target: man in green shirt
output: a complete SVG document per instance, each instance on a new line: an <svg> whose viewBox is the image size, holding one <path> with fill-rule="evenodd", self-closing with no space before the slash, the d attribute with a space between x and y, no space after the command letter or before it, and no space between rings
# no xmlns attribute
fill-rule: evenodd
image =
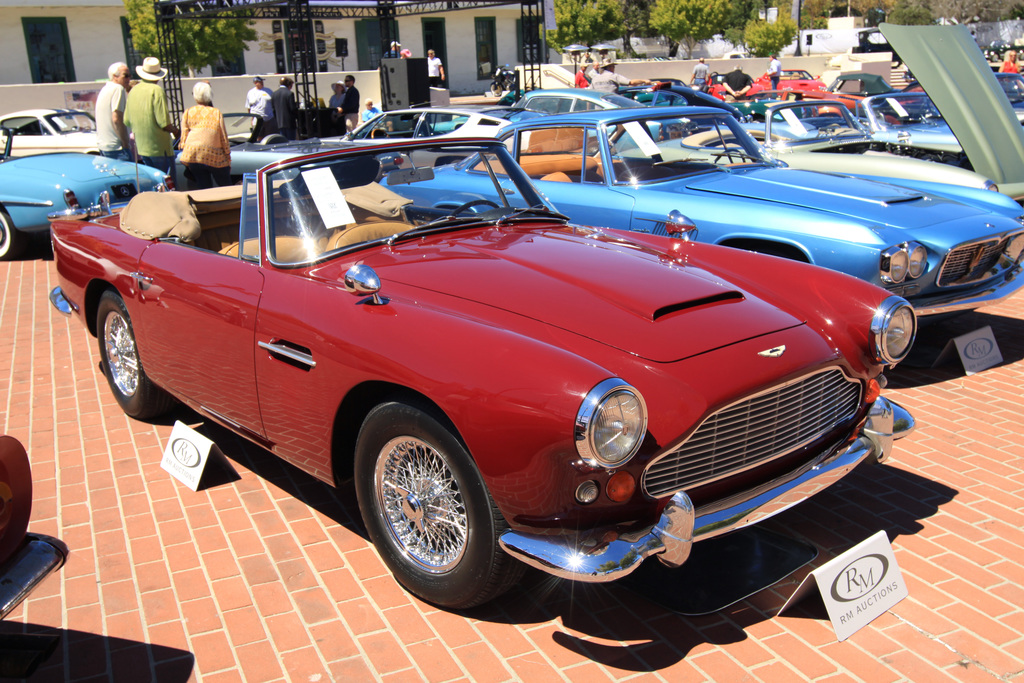
<svg viewBox="0 0 1024 683"><path fill-rule="evenodd" d="M177 136L180 130L170 119L167 106L165 93L158 83L168 72L161 67L159 59L154 57L147 57L142 65L135 68L142 81L133 87L128 94L124 117L127 127L132 131L139 162L163 171L172 178L175 178L174 153L172 143L172 135Z"/></svg>

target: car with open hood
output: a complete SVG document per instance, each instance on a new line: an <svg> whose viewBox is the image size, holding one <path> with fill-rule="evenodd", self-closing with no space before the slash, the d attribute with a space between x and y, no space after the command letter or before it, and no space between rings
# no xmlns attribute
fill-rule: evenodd
<svg viewBox="0 0 1024 683"><path fill-rule="evenodd" d="M898 179L899 184L940 191L947 189L932 183L945 183L998 191L998 185L980 174L953 165L929 160L932 152L896 141L881 141L874 138L868 129L841 104L817 100L770 103L763 123L750 123L744 127L764 145L766 152L791 168L824 172L841 173L887 180Z"/></svg>
<svg viewBox="0 0 1024 683"><path fill-rule="evenodd" d="M918 149L921 158L968 168L969 162L956 137L943 118L941 113L925 92L895 92L867 97L857 103L856 116L878 142Z"/></svg>
<svg viewBox="0 0 1024 683"><path fill-rule="evenodd" d="M898 52L937 108L959 143L973 170L991 179L999 185L1000 191L1014 197L1024 196L1024 130L1004 92L966 26L903 26L883 24L879 27L889 42Z"/></svg>
<svg viewBox="0 0 1024 683"><path fill-rule="evenodd" d="M626 226L633 231L663 235L685 233L697 240L784 256L848 273L908 298L922 316L959 312L996 302L1017 292L1024 284L1020 266L1024 237L1020 205L1001 193L937 183L929 190L853 177L786 168L769 156L734 117L707 108L662 108L579 113L548 117L510 127L502 137L540 189L559 209L577 223L594 226ZM438 188L469 200L478 181L469 172L457 180L446 178Z"/></svg>
<svg viewBox="0 0 1024 683"><path fill-rule="evenodd" d="M558 577L591 582L617 580L655 556L673 567L687 562L692 545L760 521L805 499L861 464L883 460L915 424L908 412L881 396L886 370L907 354L917 328L913 309L902 297L842 274L796 262L669 237L572 225L549 205L497 140L400 142L299 157L264 167L234 188L138 195L121 214L52 224L57 285L49 296L56 309L81 321L96 338L101 369L117 402L132 418L152 419L179 401L331 485L352 478L363 522L380 556L401 584L424 600L449 608L470 608L507 590L528 564ZM437 190L441 180L478 179L472 188Z"/></svg>
<svg viewBox="0 0 1024 683"><path fill-rule="evenodd" d="M15 259L22 253L32 233L49 231L48 214L63 211L83 211L97 215L108 210L107 205L121 206L140 191L174 188L173 180L160 171L150 167L88 154L69 152L12 157L12 145L16 138L5 129L0 130L0 261Z"/></svg>

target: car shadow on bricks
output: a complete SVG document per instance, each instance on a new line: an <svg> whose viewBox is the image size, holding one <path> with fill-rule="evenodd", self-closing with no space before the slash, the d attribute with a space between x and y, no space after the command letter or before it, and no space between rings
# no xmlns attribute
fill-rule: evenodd
<svg viewBox="0 0 1024 683"><path fill-rule="evenodd" d="M68 629L58 629L40 625L3 621L0 625L0 678L21 679L30 677L31 683L41 683L86 679L119 681L126 680L146 680L146 673L153 672L156 680L166 683L185 683L194 675L195 657L191 652L182 649Z"/></svg>
<svg viewBox="0 0 1024 683"><path fill-rule="evenodd" d="M1004 366L1024 359L1024 319L992 313L975 311L934 323L925 323L919 330L913 347L908 357L898 366L887 373L891 388L909 388L929 385L964 376L965 372L954 347L951 355L937 365L943 351L955 338L989 326L1003 358Z"/></svg>
<svg viewBox="0 0 1024 683"><path fill-rule="evenodd" d="M808 573L882 529L898 550L900 536L912 536L922 529L921 521L930 517L958 494L954 488L891 465L864 465L813 498L787 510L760 525L764 529L814 546L819 552L815 559L780 581L716 613L695 617L676 613L660 602L628 589L624 583L586 584L557 579L532 569L516 587L490 604L460 612L471 619L517 625L530 632L543 650L545 638L564 653L555 657L577 656L619 670L635 672L664 670L682 661L693 648L706 644L726 645L747 639L747 629L774 618ZM785 613L790 618L823 621L828 620L822 603L806 599ZM543 637L529 626L561 621L562 627Z"/></svg>
<svg viewBox="0 0 1024 683"><path fill-rule="evenodd" d="M250 471L261 479L278 487L300 502L315 510L368 541L359 513L354 488L350 480L342 481L337 488L330 485L276 455L197 413L183 404L167 415L153 420L153 424L173 425L175 421L180 421L196 429L198 433L213 441L229 462L221 467L240 466ZM227 472L203 474L201 491L224 485L233 485L240 478Z"/></svg>

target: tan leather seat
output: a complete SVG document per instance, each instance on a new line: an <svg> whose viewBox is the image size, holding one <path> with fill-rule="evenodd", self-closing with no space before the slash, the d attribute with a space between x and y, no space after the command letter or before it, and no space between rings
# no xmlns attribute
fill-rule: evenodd
<svg viewBox="0 0 1024 683"><path fill-rule="evenodd" d="M395 221L378 221L346 228L329 238L327 245L327 251L362 242L377 239L404 232L412 228L411 224Z"/></svg>

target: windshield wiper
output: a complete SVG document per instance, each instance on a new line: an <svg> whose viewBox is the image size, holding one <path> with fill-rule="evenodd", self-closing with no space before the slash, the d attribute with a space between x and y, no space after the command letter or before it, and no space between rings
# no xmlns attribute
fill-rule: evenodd
<svg viewBox="0 0 1024 683"><path fill-rule="evenodd" d="M541 204L517 210L512 213L501 217L495 224L501 226L508 224L511 221L518 218L528 216L540 216L568 221L570 217L554 211Z"/></svg>

